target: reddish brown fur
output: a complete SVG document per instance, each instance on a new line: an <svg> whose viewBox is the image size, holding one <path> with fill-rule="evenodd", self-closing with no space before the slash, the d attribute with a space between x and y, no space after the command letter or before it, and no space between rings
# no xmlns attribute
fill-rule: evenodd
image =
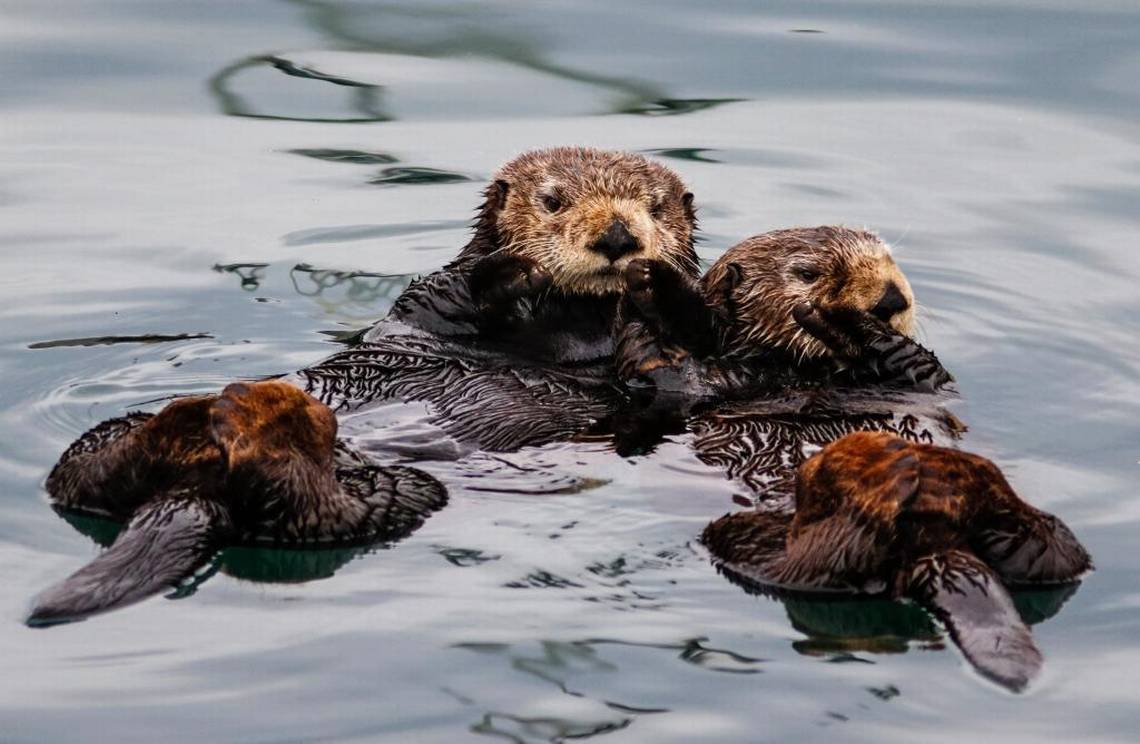
<svg viewBox="0 0 1140 744"><path fill-rule="evenodd" d="M1034 510L1019 499L995 465L987 459L954 449L911 443L885 432L858 432L831 443L801 466L797 488L797 508L790 535L792 539L803 533L807 526L847 509L859 515L861 522L873 525L885 535L911 527L900 522L904 518L916 525L908 536L907 551L913 558L939 550L962 547L982 520L997 512L1025 514L1027 518Z"/></svg>
<svg viewBox="0 0 1140 744"><path fill-rule="evenodd" d="M857 432L830 443L798 468L795 516L750 512L727 515L707 526L703 539L720 560L739 567L752 567L770 583L807 588L857 588L872 580L888 585L908 579L910 567L924 558L958 552L977 556L1005 580L1020 583L1052 583L1073 581L1092 565L1089 556L1061 521L1019 499L995 464L982 457L950 448L914 443L885 432Z"/></svg>

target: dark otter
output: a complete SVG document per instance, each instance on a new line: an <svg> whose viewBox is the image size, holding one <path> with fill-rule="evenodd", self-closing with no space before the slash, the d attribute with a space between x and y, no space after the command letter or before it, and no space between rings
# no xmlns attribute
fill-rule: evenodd
<svg viewBox="0 0 1140 744"><path fill-rule="evenodd" d="M387 319L367 334L365 341L373 341L393 333L392 323L410 326L439 335L507 347L515 356L526 355L542 361L577 362L605 357L612 353L612 320L624 284L623 273L632 260L655 260L684 276L696 276L697 259L693 246L696 224L692 195L673 171L636 154L587 148L563 147L527 152L502 166L486 189L472 239L452 263L410 286L395 303Z"/></svg>
<svg viewBox="0 0 1140 744"><path fill-rule="evenodd" d="M566 438L606 416L624 397L612 374L614 320L627 266L634 260L652 260L681 276L696 276L697 262L693 242L697 223L691 195L674 172L639 155L582 148L556 148L525 153L502 167L486 190L472 240L449 266L412 284L395 303L389 315L366 334L363 343L295 375L299 385L342 413L394 398L426 401L436 415L434 420L451 438L484 450L506 451Z"/></svg>
<svg viewBox="0 0 1140 744"><path fill-rule="evenodd" d="M1092 567L1089 555L1062 521L1021 501L992 462L978 456L943 447L915 444L885 433L864 432L847 435L824 448L798 468L795 513L754 511L727 515L708 525L701 538L726 572L784 591L881 594L918 601L943 622L968 660L984 675L1010 689L1022 690L1038 673L1043 660L1004 585L1054 585L1074 582Z"/></svg>
<svg viewBox="0 0 1140 744"><path fill-rule="evenodd" d="M136 413L99 424L70 446L49 475L46 486L57 509L100 516L128 523L107 552L38 597L28 622L39 625L75 619L142 599L191 575L221 547L231 544L279 544L312 547L395 541L414 531L426 517L446 503L446 491L436 479L411 467L373 465L336 440L337 422L329 409L297 388L281 381L230 384L222 394L176 400L156 415Z"/></svg>
<svg viewBox="0 0 1140 744"><path fill-rule="evenodd" d="M394 400L427 402L434 437L455 443L452 458L471 449L510 450L563 438L581 431L606 414L622 394L611 375L613 321L625 266L635 258L652 258L688 275L696 272L693 199L673 172L636 155L579 148L557 148L526 153L503 167L487 189L472 239L452 265L411 285L360 345L280 381L231 386L221 395L175 401L156 416L136 414L96 426L67 451L47 481L54 505L129 522L107 552L40 598L29 622L44 623L83 616L145 597L194 571L223 543L257 541L293 545L332 545L391 540L409 533L446 499L442 485L411 467L382 467L336 437L337 421L330 405L361 430L370 427L370 405ZM439 441L409 442L398 454L435 457Z"/></svg>

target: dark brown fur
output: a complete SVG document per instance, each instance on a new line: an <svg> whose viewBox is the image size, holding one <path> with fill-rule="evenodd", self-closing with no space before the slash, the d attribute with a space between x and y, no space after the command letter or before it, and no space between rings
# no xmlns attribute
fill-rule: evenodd
<svg viewBox="0 0 1140 744"><path fill-rule="evenodd" d="M225 544L252 542L303 546L369 543L397 539L409 533L446 500L444 488L430 476L410 468L372 466L337 443L333 411L293 385L279 381L231 384L219 395L176 400L156 415L135 414L98 425L70 447L48 477L47 490L59 509L108 517L128 524L107 552L39 597L28 622L43 624L75 619L141 599L191 574Z"/></svg>

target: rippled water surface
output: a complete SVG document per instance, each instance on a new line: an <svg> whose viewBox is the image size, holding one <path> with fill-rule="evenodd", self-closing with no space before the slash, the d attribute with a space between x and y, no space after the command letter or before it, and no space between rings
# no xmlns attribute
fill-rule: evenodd
<svg viewBox="0 0 1140 744"><path fill-rule="evenodd" d="M1128 740L1140 732L1140 462L1140 8L1126 2L889 2L753 3L163 2L5 2L0 5L0 370L0 740L7 741L564 741L927 740ZM31 595L95 555L96 545L49 510L41 481L65 444L94 422L175 394L214 389L229 379L292 370L336 350L343 336L383 314L410 276L439 267L463 244L481 180L523 148L567 142L652 152L680 172L697 195L708 261L740 238L778 226L839 222L874 227L892 244L922 303L925 338L960 379L968 447L996 460L1027 499L1064 517L1094 554L1099 569L1035 635L1047 658L1045 676L1027 695L1013 696L980 681L923 615L884 603L784 603L749 595L717 575L693 540L707 520L733 508L734 485L695 461L682 436L647 458L622 460L600 443L543 452L599 486L542 497L463 490L406 543L368 554L309 554L307 566L257 551L227 555L227 568L182 600L157 599L83 623L36 632L21 623ZM323 577L302 583L257 581L271 575Z"/></svg>

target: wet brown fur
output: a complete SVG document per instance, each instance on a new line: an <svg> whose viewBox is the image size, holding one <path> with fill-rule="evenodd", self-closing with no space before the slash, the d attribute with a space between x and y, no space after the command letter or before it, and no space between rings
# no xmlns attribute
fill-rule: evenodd
<svg viewBox="0 0 1140 744"><path fill-rule="evenodd" d="M953 449L910 442L882 431L849 434L829 444L799 467L794 516L783 512L750 512L727 515L706 526L702 539L730 575L783 591L871 593L916 600L943 622L959 648L980 673L1016 692L1024 689L1037 675L1044 661L1005 587L1009 585L1056 585L1076 582L1092 565L1089 555L1061 520L1020 500L992 461Z"/></svg>
<svg viewBox="0 0 1140 744"><path fill-rule="evenodd" d="M886 432L856 432L831 443L800 466L796 488L796 511L789 523L762 512L727 515L706 528L705 539L719 559L736 564L769 564L773 545L787 554L779 557L778 583L825 588L831 579L852 588L867 580L882 579L891 587L915 560L939 552L961 550L976 553L1009 582L1049 584L1071 581L1091 566L1088 555L1058 519L1021 501L997 467L988 459L955 449L911 442Z"/></svg>
<svg viewBox="0 0 1140 744"><path fill-rule="evenodd" d="M823 307L840 307L867 312L879 302L889 284L894 283L907 302L907 309L891 317L889 324L907 337L914 335L914 296L908 281L894 261L887 245L871 232L839 226L781 229L749 238L726 251L700 281L707 301L722 319L725 351L746 355L752 349L784 349L800 360L829 356L828 348L806 331L793 317L793 309L806 302ZM805 281L805 271L819 276L813 281Z"/></svg>
<svg viewBox="0 0 1140 744"><path fill-rule="evenodd" d="M693 246L696 224L692 195L673 171L638 154L578 147L560 147L527 152L508 162L494 175L478 217L474 236L459 259L483 256L502 251L528 258L551 273L553 287L567 294L612 294L622 290L622 271L633 258L660 259L685 275L696 275L697 259ZM590 248L616 219L622 221L639 246L638 250L612 262Z"/></svg>

